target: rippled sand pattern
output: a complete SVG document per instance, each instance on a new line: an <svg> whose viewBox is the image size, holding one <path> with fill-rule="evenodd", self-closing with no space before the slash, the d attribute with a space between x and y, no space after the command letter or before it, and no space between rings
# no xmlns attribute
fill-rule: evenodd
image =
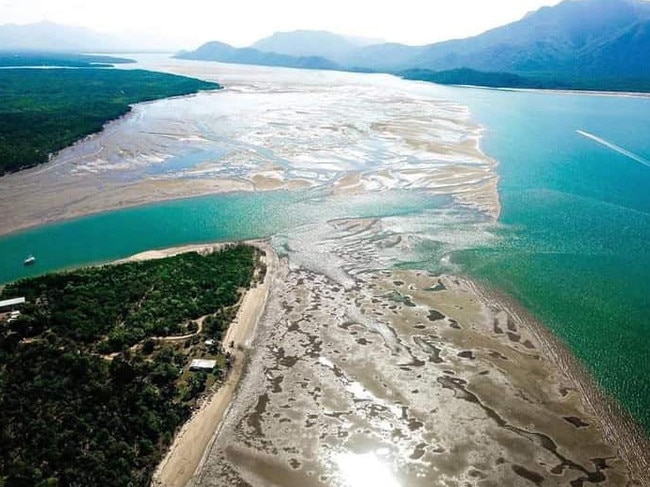
<svg viewBox="0 0 650 487"><path fill-rule="evenodd" d="M194 486L346 486L405 487L432 486L635 485L615 448L609 445L598 420L568 377L551 361L533 327L500 303L484 296L471 282L450 276L411 271L362 271L371 262L398 248L401 242L381 231L381 224L367 220L330 222L331 238L337 242L337 260L330 261L325 249L317 269L292 251L292 241L285 244L288 253L283 277L273 284L272 296L250 356L249 368L227 419L195 479Z"/></svg>
<svg viewBox="0 0 650 487"><path fill-rule="evenodd" d="M50 164L0 179L0 203L4 231L101 210L178 197L229 191L317 188L309 202L295 203L287 212L315 213L321 205L338 214L311 218L274 237L272 243L283 258L282 272L270 283L271 295L253 346L245 351L248 366L226 417L192 482L195 487L224 486L276 487L565 486L638 486L595 414L576 385L555 361L539 329L462 278L395 269L402 267L455 271L448 253L492 242L499 209L495 163L478 150L480 131L464 107L436 98L436 88L387 76L238 66L149 58L144 66L221 82L226 90L136 106L131 115L57 156ZM392 213L376 203L372 212L354 212L369 193L377 203L411 195L444 203ZM368 219L349 219L360 214L376 216Z"/></svg>
<svg viewBox="0 0 650 487"><path fill-rule="evenodd" d="M388 76L267 68L169 60L159 57L137 66L195 76L225 84L225 90L137 105L129 116L108 125L106 130L58 154L50 164L0 179L0 209L5 215L6 231L48 221L152 201L219 192L319 187L335 193L359 193L397 188L420 189L451 196L494 217L499 211L494 162L478 150L479 128L471 122L467 108L434 97L434 89ZM25 199L26 205L11 205L17 199Z"/></svg>

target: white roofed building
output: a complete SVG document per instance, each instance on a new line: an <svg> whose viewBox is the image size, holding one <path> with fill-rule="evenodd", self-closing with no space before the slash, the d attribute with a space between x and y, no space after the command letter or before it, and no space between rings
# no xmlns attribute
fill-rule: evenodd
<svg viewBox="0 0 650 487"><path fill-rule="evenodd" d="M12 308L16 306L24 304L26 301L25 297L18 297L20 298L16 298L5 300L0 301L0 311L4 310L6 308Z"/></svg>
<svg viewBox="0 0 650 487"><path fill-rule="evenodd" d="M199 359L193 359L188 370L193 371L209 371L213 370L216 366L217 360Z"/></svg>

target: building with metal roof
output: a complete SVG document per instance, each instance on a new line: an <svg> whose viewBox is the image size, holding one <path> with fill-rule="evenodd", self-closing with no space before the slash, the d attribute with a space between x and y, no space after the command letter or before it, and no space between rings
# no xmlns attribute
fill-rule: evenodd
<svg viewBox="0 0 650 487"><path fill-rule="evenodd" d="M4 309L2 308L7 308L19 305L24 304L26 301L25 297L18 297L20 298L16 298L0 301L0 310Z"/></svg>
<svg viewBox="0 0 650 487"><path fill-rule="evenodd" d="M191 363L189 369L192 371L209 371L213 370L216 366L216 360L198 359L194 359Z"/></svg>

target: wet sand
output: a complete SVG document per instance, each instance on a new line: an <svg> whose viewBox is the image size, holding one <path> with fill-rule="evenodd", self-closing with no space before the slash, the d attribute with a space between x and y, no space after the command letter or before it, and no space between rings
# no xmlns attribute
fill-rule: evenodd
<svg viewBox="0 0 650 487"><path fill-rule="evenodd" d="M603 399L600 395L585 401L585 377L567 373L550 347L552 339L506 304L486 294L468 280L446 275L435 276L415 271L376 271L357 276L355 285L347 288L326 276L301 268L290 268L286 259L257 333L249 365L236 398L192 486L361 486L501 485L647 486L647 470L639 469L643 463L627 463L625 447L632 438L610 436L615 429L628 434L613 417L592 406ZM647 450L637 450L630 453L647 461ZM648 446L642 439L635 447Z"/></svg>
<svg viewBox="0 0 650 487"><path fill-rule="evenodd" d="M347 73L296 72L275 69L168 60L148 66L158 70L198 76L225 83L227 90L136 106L132 114L57 156L50 164L0 179L0 210L5 215L0 233L99 211L162 200L220 192L318 188L343 196L401 189L449 196L456 206L418 215L368 220L341 220L294 229L272 242L281 259L269 283L267 304L255 299L246 322L263 313L256 330L228 338L244 342L232 380L186 427L156 475L159 482L172 486L296 486L367 487L570 485L647 486L648 445L553 338L509 302L484 291L466 278L395 270L395 264L409 262L423 234L445 252L481 243L499 216L496 163L479 150L481 129L472 123L466 108L430 96L408 91L415 86L386 76L359 76ZM455 213L459 206L479 211L476 224ZM448 236L449 228L436 222L457 219L463 228ZM139 258L158 258L168 252L156 251Z"/></svg>
<svg viewBox="0 0 650 487"><path fill-rule="evenodd" d="M265 191L316 188L333 193L362 193L399 189L419 190L452 196L458 202L497 217L500 210L496 184L496 162L480 151L481 128L472 122L467 107L438 98L414 84L386 75L360 75L349 73L307 71L174 60L160 56L137 67L197 77L225 84L226 89L136 105L129 115L108 124L102 132L89 137L56 154L48 164L0 178L0 211L3 215L2 234L83 215L173 199L241 191ZM354 186L348 184L350 174L356 177Z"/></svg>
<svg viewBox="0 0 650 487"><path fill-rule="evenodd" d="M543 352L575 385L583 400L594 413L599 420L607 441L617 447L621 456L628 464L631 470L643 486L650 484L650 440L647 434L621 406L616 400L605 393L594 381L583 363L573 355L569 349L559 340L540 322L532 316L514 300L508 296L472 282L468 281L481 299L497 303L509 313L517 323L529 328L541 345Z"/></svg>

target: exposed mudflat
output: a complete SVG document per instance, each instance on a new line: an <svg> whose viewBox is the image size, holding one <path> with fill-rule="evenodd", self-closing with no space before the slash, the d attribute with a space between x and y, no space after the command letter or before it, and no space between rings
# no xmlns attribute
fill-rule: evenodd
<svg viewBox="0 0 650 487"><path fill-rule="evenodd" d="M159 56L145 57L135 67L182 74L222 83L226 89L136 105L128 116L108 124L104 130L56 154L50 163L0 178L0 210L3 214L3 233L35 225L96 212L176 198L237 191L262 191L319 188L335 194L356 194L394 189L414 189L449 195L468 207L478 208L496 217L500 210L496 184L495 162L479 150L480 128L471 121L467 107L438 98L432 85L425 87L392 76L282 69L175 60Z"/></svg>
<svg viewBox="0 0 650 487"><path fill-rule="evenodd" d="M546 348L532 327L504 306L480 293L469 280L415 271L352 271L346 264L348 280L291 263L290 253L275 284L251 353L247 372L225 421L194 480L193 486L460 486L636 485L617 451L605 437L600 422L571 379L543 352ZM358 225L367 232L370 222L333 222L349 232ZM362 255L346 254L341 246L341 256L348 264Z"/></svg>
<svg viewBox="0 0 650 487"><path fill-rule="evenodd" d="M479 291L470 280L453 277L452 251L479 247L500 238L495 230L500 209L496 163L479 150L481 130L471 119L467 107L438 98L435 86L402 81L392 76L294 70L171 60L153 56L137 66L223 82L225 90L137 105L131 114L54 157L50 164L0 178L0 210L4 214L1 233L85 214L155 201L220 192L314 189L304 200L286 208L288 214L301 213L294 225L278 225L271 243L283 259L253 344L245 348L246 370L223 422L191 483L196 487L220 486L379 487L459 486L642 486L644 480L634 479L620 453L647 461L649 449L632 448L607 408L586 400L589 390L538 330L504 304ZM432 204L396 205L395 198L437 200ZM442 269L445 275L397 268Z"/></svg>

